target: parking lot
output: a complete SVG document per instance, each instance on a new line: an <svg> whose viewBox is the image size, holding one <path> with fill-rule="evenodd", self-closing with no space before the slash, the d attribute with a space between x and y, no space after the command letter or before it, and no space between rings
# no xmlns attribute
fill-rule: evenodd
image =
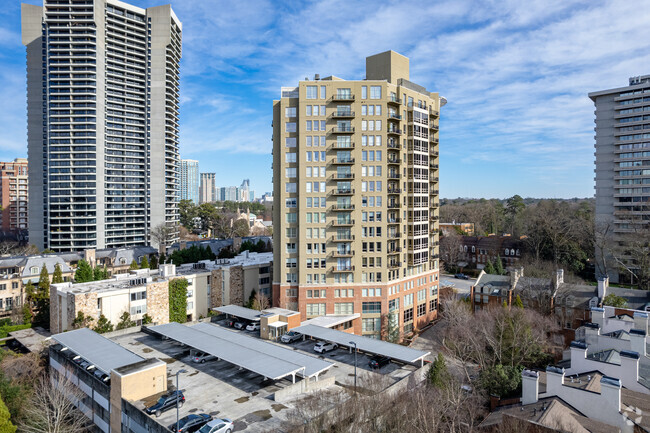
<svg viewBox="0 0 650 433"><path fill-rule="evenodd" d="M112 338L113 341L145 358L155 357L167 363L168 381L168 390L175 389L175 373L183 368L188 371L179 375L179 387L184 393L186 401L180 411L180 417L193 413L206 413L215 417L224 417L232 419L235 423L235 432L265 432L280 428L286 421L289 412L305 394L300 395L282 404L273 400L274 393L281 388L292 385L290 378L277 381L267 380L258 375L223 361L214 360L199 364L190 361L190 347L185 347L171 340L164 340L158 337L139 332L134 334L128 334ZM335 389L340 385L351 386L354 382L354 353L345 348L340 348L321 355L313 351L316 340L308 340L289 344L275 343L289 349L296 350L311 356L320 357L335 364L332 368L320 375L319 379L335 376L336 385L330 389ZM415 367L391 363L377 370L373 370L367 365L371 356L357 353L358 376L360 384L370 381L383 387L388 386L414 371ZM167 427L176 422L176 411L173 407L155 420ZM135 403L140 409L153 405L159 395ZM259 337L259 331L250 332L237 331L253 337Z"/></svg>

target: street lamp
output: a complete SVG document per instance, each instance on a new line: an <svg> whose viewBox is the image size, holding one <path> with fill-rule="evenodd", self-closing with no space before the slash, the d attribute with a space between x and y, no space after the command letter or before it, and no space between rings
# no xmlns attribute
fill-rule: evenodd
<svg viewBox="0 0 650 433"><path fill-rule="evenodd" d="M355 366L354 373L354 384L355 394L357 391L357 343L353 341L350 341L349 344L354 346L355 351L354 355L354 368Z"/></svg>
<svg viewBox="0 0 650 433"><path fill-rule="evenodd" d="M187 373L187 370L183 369L181 369L176 372L176 410L177 414L176 431L177 433L179 430L179 374L182 373Z"/></svg>

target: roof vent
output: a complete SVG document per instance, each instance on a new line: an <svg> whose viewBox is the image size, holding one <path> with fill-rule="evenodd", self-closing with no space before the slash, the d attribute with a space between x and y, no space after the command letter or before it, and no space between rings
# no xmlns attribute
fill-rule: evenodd
<svg viewBox="0 0 650 433"><path fill-rule="evenodd" d="M314 80L317 81L321 80L320 79L320 74L315 74L314 76Z"/></svg>

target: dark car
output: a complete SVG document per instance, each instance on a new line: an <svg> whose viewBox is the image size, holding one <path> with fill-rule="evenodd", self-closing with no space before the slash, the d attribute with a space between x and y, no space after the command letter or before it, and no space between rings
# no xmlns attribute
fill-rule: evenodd
<svg viewBox="0 0 650 433"><path fill-rule="evenodd" d="M213 419L211 415L205 414L191 414L184 417L179 420L178 425L179 429L176 431L177 424L175 423L172 424L167 428L173 432L182 433L189 433L198 431L202 427Z"/></svg>
<svg viewBox="0 0 650 433"><path fill-rule="evenodd" d="M160 397L157 402L153 405L145 409L145 413L150 414L148 415L155 414L157 418L164 412L172 408L176 408L177 394L178 392L178 408L182 407L185 401L185 398L182 391L174 391Z"/></svg>
<svg viewBox="0 0 650 433"><path fill-rule="evenodd" d="M455 274L455 278L464 280L468 280L469 278L468 276L462 273L457 273L459 274Z"/></svg>
<svg viewBox="0 0 650 433"><path fill-rule="evenodd" d="M377 355L376 355L371 358L369 362L369 366L374 369L377 369L389 364L390 362L390 358L385 356Z"/></svg>

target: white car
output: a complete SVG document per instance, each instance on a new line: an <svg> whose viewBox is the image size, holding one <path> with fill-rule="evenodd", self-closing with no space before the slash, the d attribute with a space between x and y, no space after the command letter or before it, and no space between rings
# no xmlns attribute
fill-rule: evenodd
<svg viewBox="0 0 650 433"><path fill-rule="evenodd" d="M231 433L234 427L233 422L229 419L225 418L221 419L217 418L206 424L198 430L198 433Z"/></svg>
<svg viewBox="0 0 650 433"><path fill-rule="evenodd" d="M256 331L260 330L260 323L258 322L252 322L254 323L250 323L246 328L247 331Z"/></svg>
<svg viewBox="0 0 650 433"><path fill-rule="evenodd" d="M195 363L204 363L207 361L209 361L217 359L215 356L200 352L199 352L192 356L192 361Z"/></svg>
<svg viewBox="0 0 650 433"><path fill-rule="evenodd" d="M334 350L338 348L338 345L334 343L319 341L314 347L314 351L319 353L323 353L328 352Z"/></svg>
<svg viewBox="0 0 650 433"><path fill-rule="evenodd" d="M289 331L289 332L282 335L280 339L282 343L289 343L293 342L298 341L302 338L302 334L293 331Z"/></svg>

